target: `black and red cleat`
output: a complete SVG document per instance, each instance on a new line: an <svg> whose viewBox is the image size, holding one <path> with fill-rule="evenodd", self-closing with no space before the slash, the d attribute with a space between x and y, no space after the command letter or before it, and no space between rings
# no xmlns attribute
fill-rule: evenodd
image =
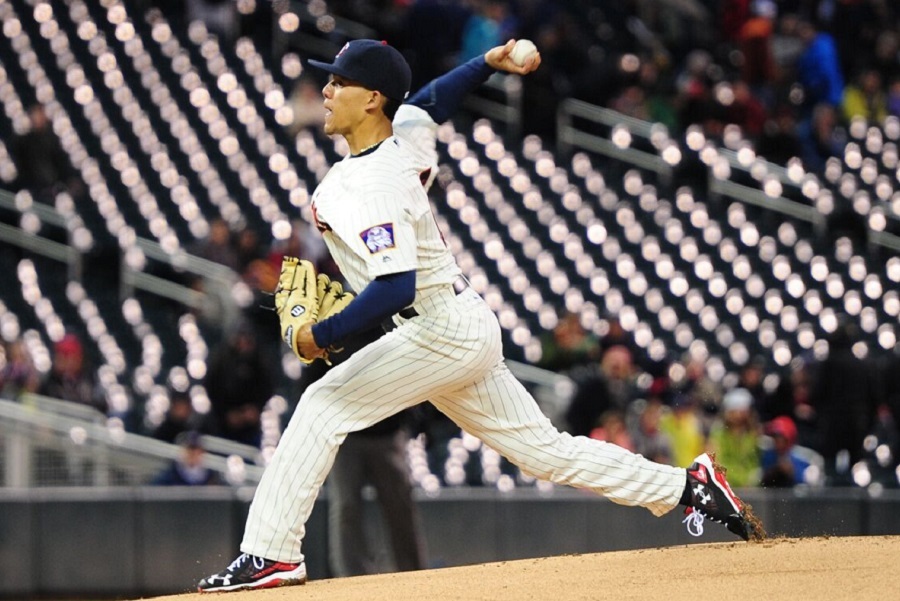
<svg viewBox="0 0 900 601"><path fill-rule="evenodd" d="M690 503L685 512L687 516L684 520L690 533L696 537L703 534L703 520L707 518L725 525L728 530L746 540L762 540L766 536L760 521L753 513L749 505L744 504L731 488L725 476L726 470L716 464L714 456L704 453L697 457L687 471L688 486L690 491Z"/></svg>
<svg viewBox="0 0 900 601"><path fill-rule="evenodd" d="M236 558L226 569L201 580L198 585L198 592L222 592L255 589L259 589L302 584L306 582L307 576L304 562L292 563L279 562L243 553Z"/></svg>

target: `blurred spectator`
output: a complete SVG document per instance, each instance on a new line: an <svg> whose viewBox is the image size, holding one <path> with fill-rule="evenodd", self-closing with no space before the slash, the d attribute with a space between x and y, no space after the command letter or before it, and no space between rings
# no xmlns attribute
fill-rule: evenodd
<svg viewBox="0 0 900 601"><path fill-rule="evenodd" d="M232 0L186 0L186 15L189 21L198 20L204 22L209 32L220 37L223 44L233 40L238 30L238 16L236 8L236 3Z"/></svg>
<svg viewBox="0 0 900 601"><path fill-rule="evenodd" d="M607 350L615 346L622 346L634 353L636 345L634 343L632 335L624 329L618 317L612 316L607 319L608 328L605 334L600 337L600 352L601 356L605 354Z"/></svg>
<svg viewBox="0 0 900 601"><path fill-rule="evenodd" d="M796 67L798 82L803 86L806 107L810 110L821 103L834 107L840 106L843 98L844 82L837 49L834 38L828 32L820 31L809 21L801 21L798 25L797 31L806 48L799 58Z"/></svg>
<svg viewBox="0 0 900 601"><path fill-rule="evenodd" d="M772 441L771 447L764 450L761 456L761 486L766 487L791 487L795 485L804 483L806 471L811 465L808 454L802 452L796 447L797 435L797 429L790 417L780 416L766 424L765 431ZM732 472L729 468L729 479Z"/></svg>
<svg viewBox="0 0 900 601"><path fill-rule="evenodd" d="M686 57L683 69L676 79L676 91L675 104L682 127L686 127L692 124L705 124L714 115L712 110L714 105L712 94L713 81L710 75L717 72L711 55L708 51L701 49L695 49ZM711 132L704 127L708 135L713 135L717 132Z"/></svg>
<svg viewBox="0 0 900 601"><path fill-rule="evenodd" d="M536 24L531 38L541 53L542 67L522 80L523 99L522 108L522 134L534 134L546 140L553 140L556 135L556 115L559 102L566 97L574 97L598 104L606 104L605 90L609 87L605 82L598 83L596 76L601 70L598 61L592 60L589 49L596 47L585 27L584 21L569 14L557 6L559 10L549 9L545 15L545 20ZM601 100L596 97L598 90L605 93ZM544 11L544 5L537 10Z"/></svg>
<svg viewBox="0 0 900 601"><path fill-rule="evenodd" d="M634 443L625 423L624 412L620 409L612 409L603 413L599 418L597 427L591 430L589 436L594 439L601 440L611 443L631 451L635 451Z"/></svg>
<svg viewBox="0 0 900 601"><path fill-rule="evenodd" d="M251 265L256 261L263 258L264 252L257 231L251 227L244 227L238 231L235 237L234 248L237 260L237 271L243 275L246 274Z"/></svg>
<svg viewBox="0 0 900 601"><path fill-rule="evenodd" d="M887 108L890 115L896 116L900 117L900 76L891 80L889 84L887 102Z"/></svg>
<svg viewBox="0 0 900 601"><path fill-rule="evenodd" d="M193 486L222 484L221 480L216 472L205 467L203 461L206 455L206 451L201 442L201 435L196 431L188 431L180 434L176 441L182 448L181 455L151 481L152 485L181 486Z"/></svg>
<svg viewBox="0 0 900 601"><path fill-rule="evenodd" d="M460 2L448 2L444 0L418 0L411 3L405 17L404 29L407 35L409 60L413 78L411 89L418 89L427 82L447 72L454 66L463 28L471 13L469 9Z"/></svg>
<svg viewBox="0 0 900 601"><path fill-rule="evenodd" d="M188 285L191 290L203 296L203 302L189 310L195 316L199 324L209 333L208 344L212 347L220 341L224 325L231 322L235 315L240 313L240 309L232 295L230 284L217 281L211 278L205 278L198 276L190 279Z"/></svg>
<svg viewBox="0 0 900 601"><path fill-rule="evenodd" d="M233 243L230 229L228 223L223 219L219 217L211 220L209 232L206 238L196 243L190 248L190 252L197 256L225 266L237 272L239 267L239 258Z"/></svg>
<svg viewBox="0 0 900 601"><path fill-rule="evenodd" d="M786 106L778 106L765 123L756 148L758 154L766 160L781 165L786 165L791 158L803 156L803 148L797 135L797 123L792 110Z"/></svg>
<svg viewBox="0 0 900 601"><path fill-rule="evenodd" d="M773 33L771 44L773 58L778 72L786 75L795 71L795 66L805 49L805 44L799 35L797 30L802 21L797 12L781 7L776 27Z"/></svg>
<svg viewBox="0 0 900 601"><path fill-rule="evenodd" d="M635 395L634 379L636 371L631 350L620 344L607 349L600 360L602 370L607 376L612 402L616 408L623 409L634 399Z"/></svg>
<svg viewBox="0 0 900 601"><path fill-rule="evenodd" d="M733 98L730 105L726 106L726 118L728 122L738 125L746 136L757 141L763 132L767 117L766 109L760 100L754 96L748 84L741 80L737 80L732 85Z"/></svg>
<svg viewBox="0 0 900 601"><path fill-rule="evenodd" d="M680 390L686 394L690 394L697 404L705 413L714 414L718 412L722 399L722 390L720 385L708 377L705 360L701 355L693 356L687 354L684 358L685 375L684 380L680 385Z"/></svg>
<svg viewBox="0 0 900 601"><path fill-rule="evenodd" d="M235 325L222 344L213 351L204 383L211 403L210 418L214 421L210 425L211 431L225 438L246 444L258 446L261 434L260 416L263 409L274 391L274 376L270 362L260 350L256 333L247 322L242 321Z"/></svg>
<svg viewBox="0 0 900 601"><path fill-rule="evenodd" d="M542 357L539 365L546 369L558 372L564 372L578 365L582 365L598 359L600 350L597 338L582 326L579 315L575 313L566 313L560 319L556 327L542 337Z"/></svg>
<svg viewBox="0 0 900 601"><path fill-rule="evenodd" d="M767 422L781 416L790 417L797 432L797 442L808 447L815 447L815 411L810 402L810 395L812 375L809 362L801 358L797 358L791 364L789 372L786 376L781 378L778 386L771 395L766 396L759 408L760 418Z"/></svg>
<svg viewBox="0 0 900 601"><path fill-rule="evenodd" d="M778 77L777 67L773 54L772 43L775 19L777 18L777 6L770 0L755 0L751 5L749 18L742 24L738 33L739 47L741 54L741 78L748 85L754 96L758 97L770 109L774 102L774 85Z"/></svg>
<svg viewBox="0 0 900 601"><path fill-rule="evenodd" d="M0 348L0 396L10 399L17 399L22 393L33 393L39 389L41 382L40 374L34 365L29 351L22 340L17 339Z"/></svg>
<svg viewBox="0 0 900 601"><path fill-rule="evenodd" d="M874 54L871 67L880 74L884 81L890 82L900 77L900 34L895 30L888 28L879 33L876 42Z"/></svg>
<svg viewBox="0 0 900 601"><path fill-rule="evenodd" d="M646 95L645 103L649 116L649 120L666 125L670 130L675 131L678 125L672 95L663 82L660 66L654 60L642 60L639 73L639 84Z"/></svg>
<svg viewBox="0 0 900 601"><path fill-rule="evenodd" d="M718 7L719 15L719 33L724 40L732 40L736 39L746 22L751 16L751 0L721 0Z"/></svg>
<svg viewBox="0 0 900 601"><path fill-rule="evenodd" d="M308 75L302 75L294 85L289 100L289 105L293 111L293 120L287 129L293 138L303 129L311 128L318 131L323 126L326 112L323 103L321 88L317 81Z"/></svg>
<svg viewBox="0 0 900 601"><path fill-rule="evenodd" d="M831 105L823 103L816 106L813 111L811 118L798 124L798 135L800 140L802 151L801 157L805 168L810 171L823 172L828 158L841 156L847 141L846 132L839 126L837 109Z"/></svg>
<svg viewBox="0 0 900 601"><path fill-rule="evenodd" d="M642 404L643 408L639 413L636 426L632 431L631 436L633 443L633 451L653 461L664 464L672 464L673 460L672 444L669 436L662 431L660 426L665 407L660 401L649 401ZM633 406L638 406L637 402Z"/></svg>
<svg viewBox="0 0 900 601"><path fill-rule="evenodd" d="M88 365L81 341L73 334L67 334L54 345L53 364L50 373L39 389L40 393L46 396L78 403L95 408L105 414L108 410L108 406L100 388L96 383L93 371Z"/></svg>
<svg viewBox="0 0 900 601"><path fill-rule="evenodd" d="M470 0L474 7L474 11L466 21L463 29L458 64L462 64L475 57L484 55L488 50L502 44L508 39L514 36L513 19L506 1L502 0Z"/></svg>
<svg viewBox="0 0 900 601"><path fill-rule="evenodd" d="M877 36L879 31L886 28L896 29L896 24L890 17L891 6L896 6L896 2L881 0L818 0L818 17L823 23L823 28L829 29L833 34L837 43L843 72L848 74L856 72L862 67L870 65L873 59Z"/></svg>
<svg viewBox="0 0 900 601"><path fill-rule="evenodd" d="M763 402L766 395L764 380L766 373L766 360L761 356L755 356L740 370L737 387L742 388L750 394L754 408L759 407Z"/></svg>
<svg viewBox="0 0 900 601"><path fill-rule="evenodd" d="M51 125L43 106L37 103L29 108L30 131L14 138L9 143L11 154L17 169L18 177L17 188L29 190L36 201L51 205L55 205L55 197L58 192L65 190L75 193L81 189L81 185Z"/></svg>
<svg viewBox="0 0 900 601"><path fill-rule="evenodd" d="M247 227L238 232L236 246L239 273L242 280L254 294L254 300L244 311L246 317L252 320L258 333L262 333L261 339L270 351L276 349L279 338L277 327L266 327L272 323L271 312L265 309L272 300L271 294L276 288L280 271L280 260L275 264L269 260L268 254L261 244L258 233L254 229Z"/></svg>
<svg viewBox="0 0 900 601"><path fill-rule="evenodd" d="M609 107L614 110L627 116L641 120L648 121L652 119L649 106L647 102L646 94L643 88L637 85L629 85L622 90L618 95L611 100Z"/></svg>
<svg viewBox="0 0 900 601"><path fill-rule="evenodd" d="M672 449L672 465L684 467L690 466L696 456L704 452L706 439L704 434L701 417L694 401L690 395L682 393L678 393L673 397L671 411L662 414L660 421L660 430L670 438Z"/></svg>
<svg viewBox="0 0 900 601"><path fill-rule="evenodd" d="M825 461L826 472L834 484L850 484L848 468L862 457L862 440L870 431L874 423L877 400L877 381L867 364L853 354L853 346L858 340L858 332L851 322L843 322L828 338L828 357L819 364L812 386L811 402L818 416L817 426L819 450ZM838 455L849 457L849 465L836 465Z"/></svg>
<svg viewBox="0 0 900 601"><path fill-rule="evenodd" d="M888 105L887 96L882 88L882 77L876 70L868 69L859 74L856 82L845 88L842 105L844 119L849 122L855 118L863 118L870 124L882 124L887 115Z"/></svg>
<svg viewBox="0 0 900 601"><path fill-rule="evenodd" d="M759 435L755 413L753 396L744 388L735 388L724 395L720 417L714 422L709 435L708 446L710 451L716 454L717 460L728 467L728 478L731 485L739 487L758 485L760 461L757 440Z"/></svg>
<svg viewBox="0 0 900 601"><path fill-rule="evenodd" d="M635 397L634 376L634 367L630 352L625 346L613 346L605 353L599 363L574 371L570 374L576 383L576 389L566 414L567 431L574 435L589 436L592 430L598 426L600 415L611 409L624 410Z"/></svg>
<svg viewBox="0 0 900 601"><path fill-rule="evenodd" d="M171 395L169 406L164 419L153 431L152 436L156 439L171 443L175 443L178 436L185 432L197 429L199 425L199 417L194 411L190 396L184 392L174 391Z"/></svg>

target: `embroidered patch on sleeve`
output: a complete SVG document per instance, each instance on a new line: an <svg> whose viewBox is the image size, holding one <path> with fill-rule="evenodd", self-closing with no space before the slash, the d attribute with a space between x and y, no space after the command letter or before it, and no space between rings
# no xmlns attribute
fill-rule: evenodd
<svg viewBox="0 0 900 601"><path fill-rule="evenodd" d="M366 246L372 254L395 247L393 227L393 223L385 223L367 229L359 234Z"/></svg>

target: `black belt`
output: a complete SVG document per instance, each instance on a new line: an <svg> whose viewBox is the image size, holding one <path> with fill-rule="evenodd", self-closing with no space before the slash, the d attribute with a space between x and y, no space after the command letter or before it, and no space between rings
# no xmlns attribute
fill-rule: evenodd
<svg viewBox="0 0 900 601"><path fill-rule="evenodd" d="M452 285L455 294L458 295L465 291L469 286L465 278L461 277L455 280ZM399 316L405 319L410 319L418 316L418 313L414 307L410 306L398 312Z"/></svg>

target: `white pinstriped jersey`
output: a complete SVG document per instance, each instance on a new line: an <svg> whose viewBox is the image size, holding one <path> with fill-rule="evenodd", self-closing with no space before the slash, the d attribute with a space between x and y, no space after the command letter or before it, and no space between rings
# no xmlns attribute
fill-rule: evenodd
<svg viewBox="0 0 900 601"><path fill-rule="evenodd" d="M424 188L436 171L434 147L434 124L425 112L415 107L404 106L395 117L395 132L374 151L357 156L349 155L332 167L312 196L313 215L333 258L353 289L359 292L372 280L383 275L416 270L416 291L440 285L452 284L460 272L438 229Z"/></svg>

